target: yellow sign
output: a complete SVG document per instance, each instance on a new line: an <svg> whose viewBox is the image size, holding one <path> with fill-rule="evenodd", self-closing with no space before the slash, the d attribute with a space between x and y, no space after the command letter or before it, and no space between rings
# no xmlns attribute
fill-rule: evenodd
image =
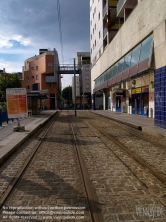
<svg viewBox="0 0 166 222"><path fill-rule="evenodd" d="M137 94L141 93L141 88L140 87L138 88L132 89L132 94Z"/></svg>

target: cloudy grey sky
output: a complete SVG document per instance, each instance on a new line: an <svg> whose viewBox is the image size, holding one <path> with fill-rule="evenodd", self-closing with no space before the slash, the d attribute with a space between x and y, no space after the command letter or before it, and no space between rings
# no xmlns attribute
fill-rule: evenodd
<svg viewBox="0 0 166 222"><path fill-rule="evenodd" d="M0 37L0 69L6 68L6 72L21 72L24 61L28 58L38 54L40 48L49 48L51 49L56 48L58 52L60 62L62 62L62 58L60 40L57 6L57 0L0 0L0 22L1 26ZM61 12L62 39L63 41L63 51L64 63L73 63L72 59L76 57L76 52L85 51L90 51L90 42L89 32L90 28L89 15L89 0L60 0ZM64 75L63 82L63 87L71 85L71 76Z"/></svg>

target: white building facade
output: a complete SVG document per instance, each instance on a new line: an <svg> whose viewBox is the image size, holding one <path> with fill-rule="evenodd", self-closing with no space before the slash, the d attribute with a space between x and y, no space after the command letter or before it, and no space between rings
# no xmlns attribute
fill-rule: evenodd
<svg viewBox="0 0 166 222"><path fill-rule="evenodd" d="M155 118L155 124L162 127L166 128L166 88L166 29L166 4L165 0L147 0L140 1L142 0L120 0L116 6L117 11L116 15L119 20L119 29L115 35L111 38L111 30L108 30L107 35L107 43L106 47L103 40L103 54L93 63L92 61L91 78L92 94L94 99L96 93L102 92L103 96L103 108L118 112L125 112L129 114L143 115L147 115L147 107L149 117ZM102 5L103 15L104 20L104 9ZM106 3L111 5L111 0ZM103 3L106 1L99 0ZM111 22L110 16L108 21ZM94 58L92 52L92 60ZM93 1L90 1L92 6Z"/></svg>

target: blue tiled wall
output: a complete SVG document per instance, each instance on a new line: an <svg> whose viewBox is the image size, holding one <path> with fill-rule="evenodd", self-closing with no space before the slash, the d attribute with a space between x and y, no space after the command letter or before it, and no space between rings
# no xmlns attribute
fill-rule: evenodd
<svg viewBox="0 0 166 222"><path fill-rule="evenodd" d="M160 68L155 70L154 77L155 99L155 125L166 129L166 66Z"/></svg>

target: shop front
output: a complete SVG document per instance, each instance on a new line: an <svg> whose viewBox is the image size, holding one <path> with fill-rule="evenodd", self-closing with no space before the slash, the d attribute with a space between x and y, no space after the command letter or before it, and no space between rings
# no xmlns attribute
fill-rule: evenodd
<svg viewBox="0 0 166 222"><path fill-rule="evenodd" d="M132 89L132 114L141 115L142 115L146 116L147 114L147 110L149 106L149 86L142 86L144 87L140 87Z"/></svg>

